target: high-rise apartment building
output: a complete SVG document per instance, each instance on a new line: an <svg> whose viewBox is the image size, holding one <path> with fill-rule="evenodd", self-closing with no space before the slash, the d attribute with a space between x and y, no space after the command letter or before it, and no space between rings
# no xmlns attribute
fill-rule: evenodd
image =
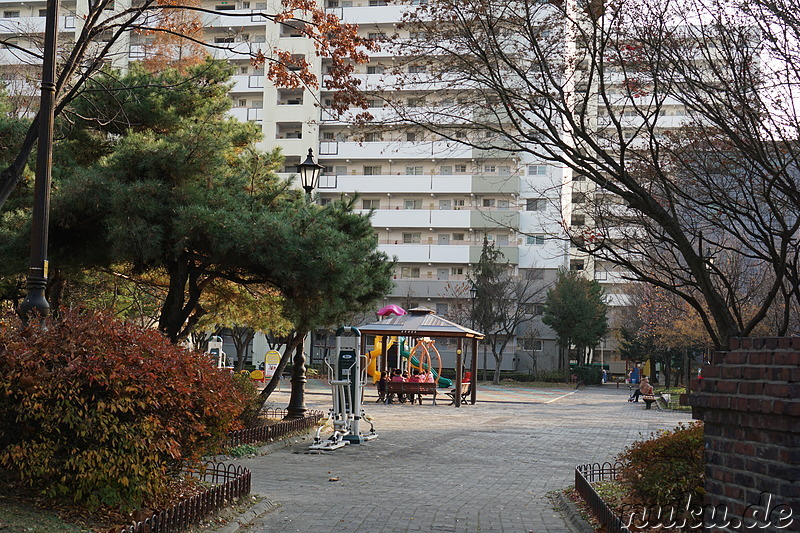
<svg viewBox="0 0 800 533"><path fill-rule="evenodd" d="M555 279L558 268L583 270L605 285L616 280L557 236L566 212L571 224L582 224L581 214L561 204L582 201L581 179L570 175L570 196L563 196L564 176L561 168L522 154L473 149L454 140L447 140L400 121L391 127L363 127L327 113L332 92L276 88L265 76L264 67L252 66L251 51L275 47L307 60L323 80L328 66L298 29L301 21L278 25L266 21L258 12L276 12L279 3L236 0L201 1L203 37L212 56L229 60L236 66L230 93L233 117L261 124L264 149L281 148L289 173L310 147L326 169L316 194L323 204L344 196L358 195L357 207L371 213L380 249L398 260L394 290L384 301L407 307L425 306L468 325L471 302L468 275L480 256L484 240L493 243L520 277L545 286ZM44 2L1 1L0 35L7 43L0 56L0 75L13 95L28 95L19 105L38 106L38 61L21 50L36 47L44 26ZM528 303L534 316L508 345L502 368L507 370L548 369L558 364L554 333L540 322L545 292ZM412 108L438 97L435 84L413 89L404 88L397 73L424 75L424 67L398 57L389 49L372 53L369 63L355 67L364 88L393 87L393 96ZM358 24L363 35L376 38L394 33L410 5L387 4L384 0L326 0L325 7L346 22ZM132 34L118 41L108 59L113 66L124 67L128 62L145 59L152 35ZM59 19L61 43L74 40L86 11L80 2L63 2ZM374 99L368 112L379 118L392 112L380 99ZM109 12L123 8L123 1L111 5ZM612 356L612 349L603 354L607 362Z"/></svg>

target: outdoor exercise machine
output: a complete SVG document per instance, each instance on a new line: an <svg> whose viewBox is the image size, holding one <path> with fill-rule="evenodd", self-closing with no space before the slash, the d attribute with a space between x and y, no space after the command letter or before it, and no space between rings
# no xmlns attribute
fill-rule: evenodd
<svg viewBox="0 0 800 533"><path fill-rule="evenodd" d="M331 365L330 357L326 357L325 364L328 369L328 378L331 386L333 405L327 417L322 419L314 437L314 442L309 446L310 450L332 451L348 444L362 444L377 437L371 418L366 415L362 408L363 391L366 380L367 357L357 352L360 346L361 331L354 327L340 327L336 333L336 348ZM342 348L342 337L348 329L356 338L355 348ZM326 440L322 440L321 433L327 426L332 426L333 434ZM364 419L370 426L369 434L360 433L360 423Z"/></svg>

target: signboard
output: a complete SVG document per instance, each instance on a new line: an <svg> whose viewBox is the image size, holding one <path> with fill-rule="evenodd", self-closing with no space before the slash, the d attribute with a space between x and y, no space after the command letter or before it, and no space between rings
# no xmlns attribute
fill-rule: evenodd
<svg viewBox="0 0 800 533"><path fill-rule="evenodd" d="M271 350L266 353L265 358L265 367L264 371L266 379L270 379L274 374L279 364L281 359L281 354L275 350Z"/></svg>

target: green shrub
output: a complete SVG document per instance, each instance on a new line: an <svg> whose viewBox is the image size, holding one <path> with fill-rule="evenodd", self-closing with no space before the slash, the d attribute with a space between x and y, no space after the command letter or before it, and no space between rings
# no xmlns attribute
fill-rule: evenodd
<svg viewBox="0 0 800 533"><path fill-rule="evenodd" d="M701 422L695 422L686 426L679 424L674 430L663 430L656 433L655 437L648 440L638 441L623 451L616 459L622 463L621 478L636 493L641 497L646 506L684 505L690 495L693 502L702 501L704 492L704 441L703 426Z"/></svg>
<svg viewBox="0 0 800 533"><path fill-rule="evenodd" d="M583 382L588 385L601 384L602 378L602 370L596 366L578 366L570 370L571 374L576 375L578 380Z"/></svg>
<svg viewBox="0 0 800 533"><path fill-rule="evenodd" d="M230 372L217 370L206 355L187 351L170 343L156 331L143 329L96 312L70 310L60 321L48 321L45 329L22 328L11 318L0 319L0 465L49 497L68 496L89 506L108 505L130 509L163 492L170 477L187 461L196 460L223 442L228 431L239 426L238 418L247 399L241 389L235 386Z"/></svg>

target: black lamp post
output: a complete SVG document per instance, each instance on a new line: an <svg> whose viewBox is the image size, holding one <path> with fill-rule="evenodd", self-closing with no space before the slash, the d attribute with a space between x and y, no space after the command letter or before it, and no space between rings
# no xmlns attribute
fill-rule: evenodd
<svg viewBox="0 0 800 533"><path fill-rule="evenodd" d="M294 419L303 418L307 409L304 403L304 388L307 381L305 371L304 343L302 339L295 352L292 368L290 400L287 409L286 419ZM311 202L311 193L318 183L320 174L325 167L314 162L312 149L309 149L307 159L296 167L300 176L301 184L306 193L307 202Z"/></svg>
<svg viewBox="0 0 800 533"><path fill-rule="evenodd" d="M471 320L471 329L475 330L474 329L474 309L476 296L478 291L477 287L474 282L472 282L469 290L471 301L471 312L470 316Z"/></svg>
<svg viewBox="0 0 800 533"><path fill-rule="evenodd" d="M320 175L325 168L324 166L320 165L313 160L313 150L309 148L307 157L305 161L297 166L297 170L300 176L302 188L305 190L308 200L310 201L312 190L317 187Z"/></svg>
<svg viewBox="0 0 800 533"><path fill-rule="evenodd" d="M58 0L48 0L46 8L46 20L40 107L38 116L39 124L36 171L34 187L30 260L26 286L27 294L20 306L20 313L26 321L33 313L42 319L49 314L50 308L45 295L48 273L48 262L47 257L53 134L53 129L56 89L55 83L58 9Z"/></svg>

